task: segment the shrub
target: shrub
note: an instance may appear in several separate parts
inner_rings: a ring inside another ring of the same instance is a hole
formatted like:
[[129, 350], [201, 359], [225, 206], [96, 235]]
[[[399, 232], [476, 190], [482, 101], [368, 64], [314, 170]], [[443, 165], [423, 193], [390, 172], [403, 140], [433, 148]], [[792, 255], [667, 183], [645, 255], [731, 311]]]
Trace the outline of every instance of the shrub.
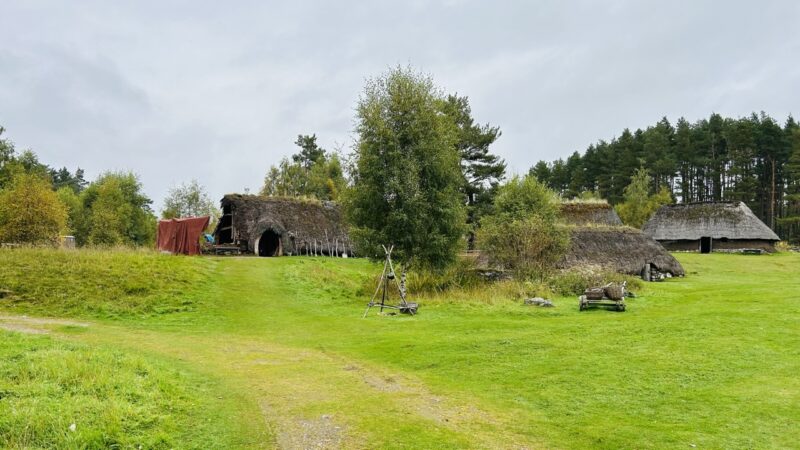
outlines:
[[60, 201], [58, 196], [51, 188], [50, 182], [36, 174], [18, 173], [12, 180], [10, 187], [0, 192], [0, 241], [6, 242], [32, 244], [55, 244], [58, 240], [60, 232], [66, 228], [67, 212], [65, 205]]
[[542, 279], [552, 270], [556, 262], [564, 255], [569, 245], [569, 234], [565, 228], [538, 216], [532, 216], [527, 218], [513, 221], [487, 220], [479, 231], [478, 236], [478, 241], [482, 250], [488, 255], [490, 262], [500, 268], [513, 271], [519, 280], [535, 277]]

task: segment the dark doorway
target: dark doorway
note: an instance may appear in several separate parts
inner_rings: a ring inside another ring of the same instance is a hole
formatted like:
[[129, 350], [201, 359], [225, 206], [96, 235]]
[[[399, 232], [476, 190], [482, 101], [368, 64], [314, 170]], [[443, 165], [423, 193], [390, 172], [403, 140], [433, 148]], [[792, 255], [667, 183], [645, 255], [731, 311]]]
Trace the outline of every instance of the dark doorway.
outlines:
[[700, 252], [706, 254], [706, 253], [710, 253], [712, 250], [712, 238], [710, 237], [703, 237], [701, 238], [700, 247]]
[[258, 242], [258, 255], [267, 257], [280, 256], [281, 250], [280, 235], [271, 230], [266, 230], [261, 236]]

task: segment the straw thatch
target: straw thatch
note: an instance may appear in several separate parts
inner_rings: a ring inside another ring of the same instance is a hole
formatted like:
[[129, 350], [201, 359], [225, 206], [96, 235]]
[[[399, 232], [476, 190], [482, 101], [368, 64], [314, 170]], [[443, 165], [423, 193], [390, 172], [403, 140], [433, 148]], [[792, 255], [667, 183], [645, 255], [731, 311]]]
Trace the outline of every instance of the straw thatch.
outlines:
[[675, 276], [683, 276], [685, 272], [679, 262], [658, 243], [640, 231], [629, 227], [572, 227], [571, 232], [571, 244], [568, 252], [558, 265], [561, 269], [583, 266], [598, 266], [608, 270], [633, 275], [639, 275], [646, 264], [650, 264], [662, 272], [667, 272]]
[[352, 248], [339, 206], [332, 202], [320, 202], [315, 200], [269, 197], [250, 195], [228, 194], [221, 201], [223, 215], [215, 231], [215, 237], [218, 244], [232, 244], [240, 246], [245, 251], [258, 254], [260, 241], [268, 236], [279, 243], [273, 255], [333, 255], [352, 254]]
[[780, 238], [766, 225], [742, 202], [717, 202], [715, 203], [696, 203], [662, 206], [643, 227], [645, 233], [662, 243], [665, 247], [677, 250], [697, 250], [701, 239], [713, 240], [714, 250], [731, 250], [750, 248], [757, 248], [774, 252], [774, 244]]
[[588, 202], [574, 201], [562, 203], [561, 208], [562, 218], [567, 224], [581, 226], [595, 224], [613, 226], [621, 226], [622, 222], [613, 207], [605, 201], [594, 201]]

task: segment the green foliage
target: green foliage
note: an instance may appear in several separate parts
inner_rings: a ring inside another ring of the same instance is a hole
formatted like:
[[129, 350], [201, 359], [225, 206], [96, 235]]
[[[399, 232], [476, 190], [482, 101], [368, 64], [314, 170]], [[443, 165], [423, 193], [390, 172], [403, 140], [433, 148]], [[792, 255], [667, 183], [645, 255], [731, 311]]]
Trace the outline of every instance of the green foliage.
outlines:
[[486, 253], [493, 265], [513, 271], [517, 279], [523, 279], [534, 278], [543, 279], [553, 270], [555, 265], [569, 248], [569, 234], [566, 229], [540, 216], [535, 215], [526, 218], [509, 221], [502, 221], [487, 217], [478, 233], [479, 248]]
[[58, 191], [62, 188], [68, 188], [76, 194], [80, 193], [86, 186], [88, 184], [84, 178], [84, 171], [80, 168], [77, 169], [74, 175], [65, 167], [57, 170], [51, 168], [50, 173], [53, 180], [53, 188]]
[[336, 201], [347, 185], [339, 155], [334, 153], [330, 154], [316, 144], [316, 136], [299, 135], [295, 144], [301, 147], [301, 152], [292, 156], [291, 160], [285, 157], [277, 166], [271, 166], [266, 176], [260, 194], [267, 196], [300, 197], [308, 197], [320, 200], [329, 200]]
[[489, 147], [500, 137], [501, 133], [498, 127], [493, 127], [488, 124], [482, 125], [475, 123], [467, 97], [459, 97], [455, 95], [449, 95], [442, 103], [442, 111], [450, 117], [457, 127], [458, 135], [456, 146], [461, 158], [461, 167], [464, 180], [461, 188], [467, 202], [467, 223], [473, 238], [481, 217], [491, 212], [494, 198], [499, 184], [505, 176], [506, 164], [500, 157], [489, 152]]
[[648, 192], [667, 190], [674, 200], [684, 203], [695, 202], [744, 201], [757, 216], [784, 238], [800, 241], [800, 221], [792, 218], [800, 216], [799, 187], [791, 168], [791, 157], [796, 148], [794, 134], [799, 126], [791, 115], [782, 128], [773, 118], [762, 112], [748, 117], [728, 118], [716, 114], [692, 123], [681, 117], [673, 126], [665, 117], [646, 129], [624, 130], [611, 141], [600, 141], [589, 146], [583, 154], [575, 153], [565, 160], [561, 158], [549, 164], [540, 160], [529, 172], [565, 197], [572, 197], [583, 191], [594, 191], [614, 205], [625, 202], [625, 188], [639, 167], [647, 169], [651, 177]]
[[527, 176], [523, 178], [514, 177], [505, 185], [501, 187], [495, 201], [495, 211], [492, 215], [484, 217], [478, 236], [479, 248], [488, 256], [491, 263], [504, 269], [512, 270], [518, 279], [536, 277], [542, 279], [553, 270], [555, 264], [565, 253], [569, 247], [569, 232], [558, 224], [560, 209], [560, 202], [556, 194], [533, 176]]
[[430, 78], [416, 73], [411, 68], [397, 68], [380, 77], [369, 81], [357, 106], [357, 133], [356, 162], [353, 184], [345, 199], [345, 211], [351, 225], [351, 235], [363, 255], [382, 258], [381, 245], [394, 245], [396, 259], [407, 265], [413, 263], [423, 267], [442, 268], [452, 263], [461, 246], [465, 222], [463, 198], [459, 190], [463, 182], [456, 145], [458, 141], [458, 130], [450, 117], [441, 113], [442, 96]]
[[0, 192], [0, 242], [34, 244], [57, 244], [60, 233], [65, 230], [67, 221], [67, 211], [65, 205], [61, 203], [56, 193], [52, 191], [50, 182], [41, 176], [33, 173], [18, 172], [12, 179], [10, 185]]
[[631, 178], [631, 183], [625, 188], [624, 195], [625, 201], [616, 208], [617, 212], [624, 224], [638, 229], [642, 227], [655, 211], [662, 206], [673, 202], [672, 196], [668, 189], [663, 188], [653, 195], [649, 195], [650, 188], [652, 181], [647, 169], [639, 168]]
[[188, 183], [182, 183], [180, 186], [171, 188], [167, 196], [164, 201], [164, 206], [162, 210], [162, 218], [167, 219], [186, 217], [210, 216], [213, 221], [219, 217], [219, 210], [209, 196], [205, 189], [198, 181], [193, 179]]
[[315, 134], [309, 135], [299, 135], [294, 144], [301, 148], [301, 152], [292, 156], [292, 161], [300, 164], [306, 169], [310, 169], [315, 164], [326, 157], [326, 153], [325, 150], [318, 146], [317, 141], [316, 143], [317, 138]]
[[788, 177], [787, 194], [785, 195], [786, 205], [784, 216], [778, 219], [778, 222], [783, 228], [789, 241], [795, 244], [800, 243], [800, 127], [793, 121], [786, 127], [790, 133], [788, 143], [791, 150], [791, 155], [786, 165], [786, 170]]
[[492, 215], [500, 220], [507, 221], [522, 219], [535, 215], [541, 217], [546, 221], [555, 223], [558, 219], [560, 214], [560, 200], [557, 194], [550, 189], [543, 183], [531, 176], [521, 177], [515, 176], [509, 182], [502, 186], [495, 200], [495, 213]]
[[159, 254], [154, 251], [119, 248], [114, 250], [81, 249], [70, 251], [51, 249], [0, 249], [0, 289], [10, 289], [14, 293], [12, 299], [3, 301], [13, 311], [51, 315], [114, 317], [139, 317], [195, 309], [196, 301], [190, 296], [208, 280], [209, 270], [213, 265], [210, 260]]
[[83, 205], [80, 196], [69, 186], [60, 187], [56, 192], [57, 197], [65, 207], [67, 212], [66, 233], [74, 235], [77, 231], [81, 224], [83, 212], [84, 214]]
[[597, 191], [582, 191], [575, 199], [582, 202], [597, 202], [608, 203], [600, 195]]
[[156, 219], [150, 207], [151, 201], [142, 191], [142, 185], [134, 173], [108, 172], [89, 185], [81, 194], [84, 213], [76, 233], [76, 239], [79, 244], [107, 245], [111, 246], [121, 244], [139, 246], [151, 245], [154, 241]]

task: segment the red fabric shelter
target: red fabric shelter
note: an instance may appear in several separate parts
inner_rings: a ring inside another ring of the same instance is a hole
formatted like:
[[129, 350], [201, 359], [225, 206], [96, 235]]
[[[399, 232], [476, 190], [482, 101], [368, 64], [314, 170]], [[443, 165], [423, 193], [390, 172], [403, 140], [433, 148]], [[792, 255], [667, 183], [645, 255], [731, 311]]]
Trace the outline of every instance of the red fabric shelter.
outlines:
[[158, 249], [162, 251], [167, 251], [171, 253], [180, 253], [188, 255], [196, 255], [200, 253], [199, 239], [202, 233], [208, 226], [211, 217], [205, 216], [203, 217], [194, 217], [164, 220], [158, 222], [157, 236], [156, 240]]

